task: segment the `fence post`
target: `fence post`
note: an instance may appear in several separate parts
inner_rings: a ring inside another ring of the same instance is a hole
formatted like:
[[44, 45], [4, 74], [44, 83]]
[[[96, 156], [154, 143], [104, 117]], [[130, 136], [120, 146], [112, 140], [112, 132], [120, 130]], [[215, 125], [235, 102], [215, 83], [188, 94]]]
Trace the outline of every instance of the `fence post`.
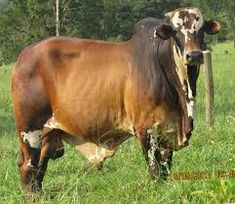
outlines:
[[214, 89], [213, 76], [212, 65], [211, 52], [208, 50], [204, 51], [203, 50], [204, 60], [204, 64], [205, 82], [205, 88], [206, 92], [205, 96], [206, 102], [206, 123], [207, 123], [209, 127], [211, 127], [213, 122], [213, 115], [214, 97]]

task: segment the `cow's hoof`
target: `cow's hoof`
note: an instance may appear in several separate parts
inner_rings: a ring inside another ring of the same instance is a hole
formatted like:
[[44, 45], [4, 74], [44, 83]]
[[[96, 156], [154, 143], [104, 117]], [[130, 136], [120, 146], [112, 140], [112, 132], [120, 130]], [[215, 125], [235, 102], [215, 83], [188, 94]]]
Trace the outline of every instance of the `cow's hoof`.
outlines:
[[163, 175], [159, 173], [158, 174], [156, 173], [152, 174], [154, 173], [150, 173], [150, 178], [154, 181], [159, 182], [163, 182], [167, 180], [168, 176], [169, 175]]
[[95, 165], [98, 170], [101, 170], [103, 167], [103, 162], [101, 162]]
[[42, 182], [36, 181], [32, 183], [31, 190], [33, 192], [38, 192], [42, 190]]
[[65, 151], [64, 148], [65, 147], [62, 147], [55, 150], [55, 151], [50, 154], [50, 158], [54, 160], [59, 158], [63, 156]]
[[155, 166], [151, 166], [153, 167], [149, 167], [149, 172], [151, 179], [155, 180], [159, 180], [161, 176], [161, 175], [159, 170], [160, 169]]
[[158, 167], [154, 167], [150, 168], [152, 167], [149, 168], [149, 172], [151, 179], [155, 180], [156, 181], [163, 181], [167, 180], [168, 176], [170, 175], [170, 171], [169, 170], [164, 168], [165, 166], [164, 167], [160, 166]]

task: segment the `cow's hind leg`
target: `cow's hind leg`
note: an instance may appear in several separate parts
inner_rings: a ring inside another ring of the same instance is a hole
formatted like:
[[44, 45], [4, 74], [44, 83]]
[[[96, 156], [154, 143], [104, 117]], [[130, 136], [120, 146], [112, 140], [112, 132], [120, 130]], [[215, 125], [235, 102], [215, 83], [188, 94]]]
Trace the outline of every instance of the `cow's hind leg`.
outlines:
[[[41, 149], [41, 136], [44, 125], [52, 115], [52, 110], [48, 100], [47, 96], [40, 79], [33, 74], [29, 75], [25, 73], [21, 70], [16, 69], [13, 74], [12, 81], [12, 94], [13, 98], [15, 119], [17, 131], [19, 135], [20, 153], [20, 157], [18, 163], [19, 168], [22, 182], [26, 190], [35, 190], [41, 188], [41, 184], [36, 178], [38, 169], [38, 165]], [[63, 147], [62, 139], [58, 135], [58, 137], [54, 136], [54, 144], [58, 144], [59, 147]], [[63, 150], [60, 148], [58, 153], [50, 154], [55, 158], [63, 155]], [[55, 148], [55, 152], [59, 148]]]
[[[35, 148], [30, 146], [30, 143], [25, 143], [25, 142], [24, 138], [20, 138], [20, 147], [21, 151], [19, 160], [18, 161], [18, 166], [20, 171], [21, 179], [21, 180], [26, 191], [29, 191], [39, 189], [40, 187], [36, 181], [35, 180], [35, 176], [37, 173], [37, 165], [39, 160], [40, 152], [40, 148]], [[39, 136], [35, 134], [35, 138]], [[33, 130], [31, 135], [35, 133], [34, 132]]]
[[22, 128], [17, 128], [19, 132], [20, 138], [19, 138], [21, 154], [19, 159], [18, 164], [21, 176], [21, 179], [26, 191], [35, 191], [40, 189], [41, 187], [41, 183], [36, 179], [38, 171], [38, 165], [40, 157], [41, 151], [41, 139], [42, 129], [41, 127], [36, 125], [30, 126], [34, 123], [28, 123], [31, 125], [27, 125], [23, 123], [20, 124], [24, 124], [25, 127], [22, 126]]
[[[21, 179], [26, 191], [36, 191], [42, 189], [42, 181], [46, 170], [47, 164], [50, 158], [54, 159], [64, 154], [64, 149], [62, 141], [62, 131], [58, 130], [51, 130], [45, 133], [45, 128], [39, 128], [38, 129], [29, 131], [20, 131], [20, 146], [21, 154], [18, 163], [21, 175]], [[57, 147], [62, 145], [62, 149], [58, 151], [54, 151], [59, 148]], [[57, 155], [59, 151], [60, 155]]]
[[[62, 130], [56, 129], [52, 129], [44, 128], [43, 132], [41, 137], [42, 137], [41, 149], [40, 156], [38, 164], [37, 173], [35, 179], [41, 188], [42, 184], [45, 173], [46, 172], [49, 159], [55, 159], [55, 156], [59, 156], [54, 154], [57, 152], [53, 151], [59, 146], [57, 146], [57, 142], [62, 142], [61, 139], [65, 134]], [[59, 141], [55, 141], [59, 139]], [[62, 153], [64, 152], [62, 151], [61, 151]]]
[[35, 129], [27, 128], [28, 129], [19, 130], [20, 139], [20, 148], [21, 152], [20, 157], [18, 162], [18, 166], [20, 171], [21, 176], [21, 180], [26, 191], [30, 191], [32, 190], [34, 191], [41, 188], [40, 184], [38, 183], [36, 179], [38, 162], [39, 162], [40, 153], [41, 149], [40, 148], [41, 144], [40, 135], [41, 137], [41, 132], [40, 128]]
[[26, 83], [23, 81], [27, 79], [17, 76], [21, 74], [18, 73], [13, 75], [12, 92], [14, 105], [14, 109], [15, 119], [17, 131], [19, 135], [20, 153], [20, 157], [18, 163], [22, 183], [25, 188], [25, 190], [29, 191], [38, 189], [41, 187], [35, 178], [37, 173], [37, 166], [39, 161], [41, 141], [40, 137], [41, 135], [43, 126], [51, 115], [51, 109], [47, 101], [47, 99], [44, 93], [41, 89], [40, 85], [30, 84], [33, 82]]
[[[49, 130], [45, 127], [40, 130], [37, 130], [25, 132], [20, 132], [21, 137], [20, 139], [21, 155], [18, 164], [21, 174], [21, 179], [26, 191], [39, 191], [42, 187], [42, 182], [47, 168], [47, 164], [50, 158], [55, 159], [62, 156], [64, 153], [64, 147], [62, 141], [63, 132], [57, 129]], [[58, 150], [58, 146], [62, 146], [62, 149]], [[60, 155], [57, 155], [59, 151]], [[45, 130], [46, 129], [46, 133]]]
[[141, 143], [146, 162], [147, 162], [149, 168], [149, 172], [152, 178], [157, 179], [164, 180], [166, 179], [170, 172], [171, 163], [172, 159], [173, 151], [168, 149], [165, 149], [159, 146], [158, 142], [158, 138], [160, 137], [158, 130], [150, 129], [145, 132], [141, 134], [138, 135], [139, 138]]

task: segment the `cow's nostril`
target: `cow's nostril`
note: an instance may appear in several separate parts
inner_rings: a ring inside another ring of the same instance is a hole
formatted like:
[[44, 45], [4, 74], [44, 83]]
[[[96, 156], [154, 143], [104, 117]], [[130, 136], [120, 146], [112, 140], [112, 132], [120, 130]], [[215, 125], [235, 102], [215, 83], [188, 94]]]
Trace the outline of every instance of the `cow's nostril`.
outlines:
[[198, 64], [202, 63], [203, 59], [203, 53], [199, 51], [194, 51], [186, 54], [186, 59], [188, 63], [193, 63], [193, 64], [197, 63], [195, 64], [200, 63]]
[[197, 52], [199, 51], [193, 53], [195, 59], [202, 59], [203, 55], [203, 53], [201, 52]]
[[192, 60], [192, 56], [191, 53], [187, 53], [189, 54], [186, 54], [186, 59], [187, 61], [191, 61]]

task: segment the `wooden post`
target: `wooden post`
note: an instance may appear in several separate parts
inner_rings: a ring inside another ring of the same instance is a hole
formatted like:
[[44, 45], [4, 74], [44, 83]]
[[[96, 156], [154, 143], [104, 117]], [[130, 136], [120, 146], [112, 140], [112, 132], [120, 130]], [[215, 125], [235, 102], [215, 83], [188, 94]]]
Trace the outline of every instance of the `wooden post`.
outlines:
[[209, 127], [211, 127], [213, 122], [213, 115], [214, 97], [214, 89], [213, 76], [212, 65], [211, 52], [208, 50], [204, 51], [203, 50], [204, 58], [204, 64], [205, 82], [205, 88], [206, 92], [205, 96], [206, 100], [206, 123], [207, 123]]
[[59, 29], [60, 25], [59, 16], [59, 0], [56, 0], [56, 36], [59, 36]]

